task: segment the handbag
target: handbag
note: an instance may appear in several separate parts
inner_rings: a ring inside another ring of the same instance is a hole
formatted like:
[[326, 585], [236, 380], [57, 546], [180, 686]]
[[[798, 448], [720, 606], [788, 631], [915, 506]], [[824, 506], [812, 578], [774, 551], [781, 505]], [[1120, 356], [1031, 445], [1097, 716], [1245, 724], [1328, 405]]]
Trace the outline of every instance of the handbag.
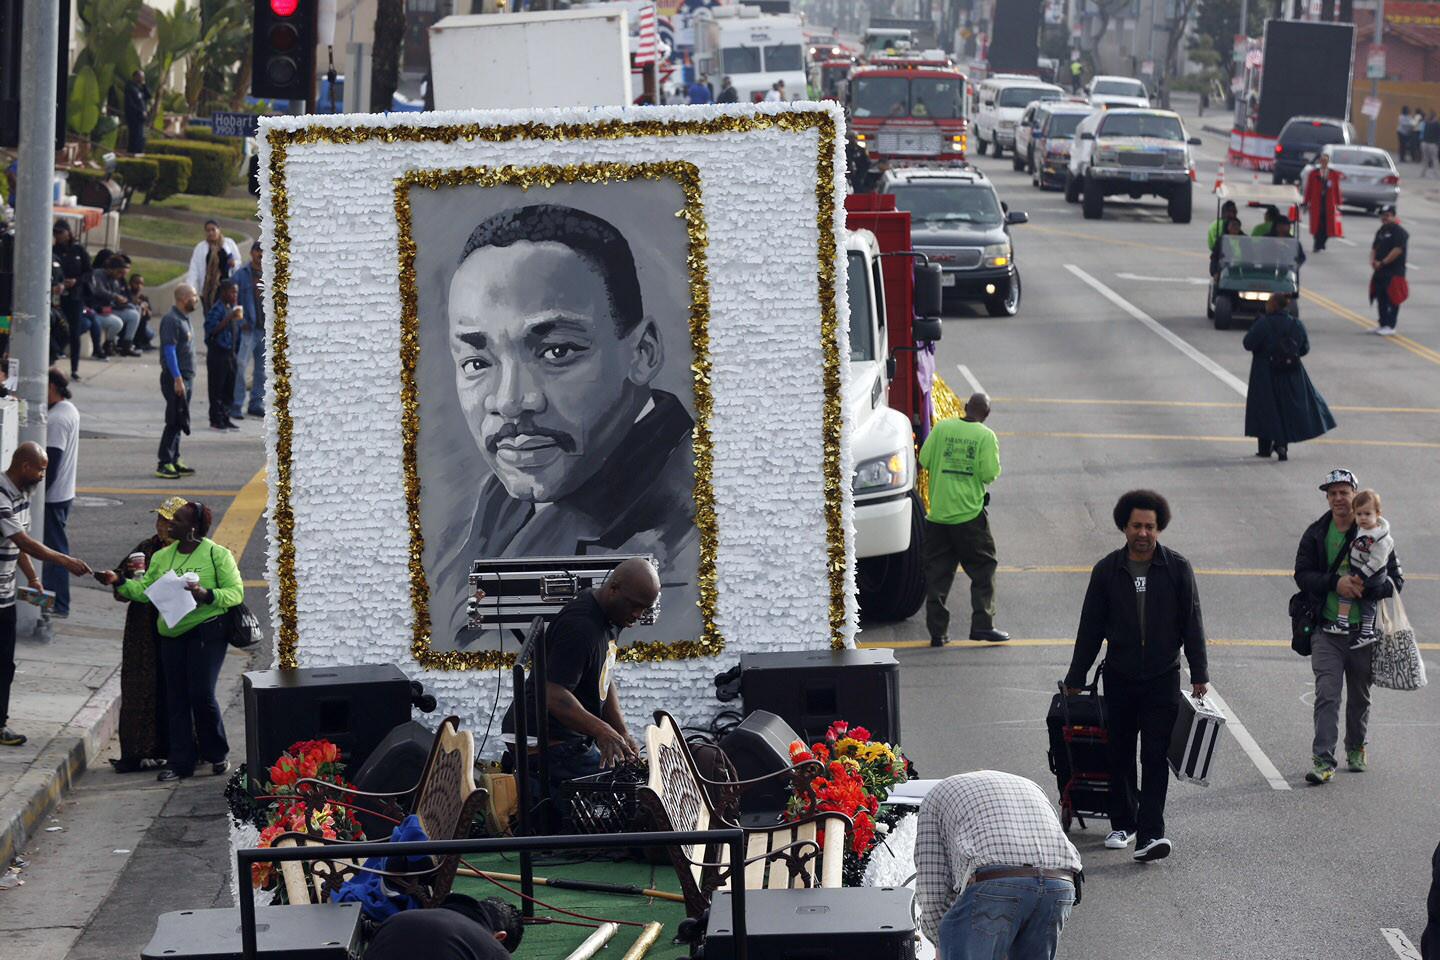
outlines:
[[[241, 650], [256, 646], [264, 636], [258, 619], [248, 608], [243, 600], [239, 603], [225, 610], [221, 617], [225, 630], [227, 640], [231, 646]], [[214, 548], [212, 544], [211, 559], [216, 581], [218, 584], [218, 569], [214, 559]]]
[[[1313, 632], [1318, 626], [1324, 603], [1324, 599], [1317, 600], [1305, 591], [1298, 591], [1290, 598], [1288, 609], [1292, 624], [1291, 646], [1293, 651], [1303, 657], [1311, 656]], [[1333, 575], [1347, 555], [1354, 535], [1347, 535], [1335, 559], [1330, 565], [1328, 574]]]
[[1380, 638], [1373, 647], [1372, 672], [1374, 686], [1401, 691], [1414, 691], [1426, 686], [1428, 681], [1424, 664], [1411, 626], [1398, 593], [1377, 602], [1377, 622]]

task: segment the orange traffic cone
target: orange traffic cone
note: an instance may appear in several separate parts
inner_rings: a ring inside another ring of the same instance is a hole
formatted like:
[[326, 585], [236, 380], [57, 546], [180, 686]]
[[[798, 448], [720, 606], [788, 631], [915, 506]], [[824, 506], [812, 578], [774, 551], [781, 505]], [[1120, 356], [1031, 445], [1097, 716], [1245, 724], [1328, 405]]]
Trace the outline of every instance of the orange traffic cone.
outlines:
[[1218, 193], [1218, 191], [1224, 183], [1225, 175], [1225, 165], [1223, 162], [1218, 165], [1217, 170], [1216, 178], [1212, 189], [1212, 193]]

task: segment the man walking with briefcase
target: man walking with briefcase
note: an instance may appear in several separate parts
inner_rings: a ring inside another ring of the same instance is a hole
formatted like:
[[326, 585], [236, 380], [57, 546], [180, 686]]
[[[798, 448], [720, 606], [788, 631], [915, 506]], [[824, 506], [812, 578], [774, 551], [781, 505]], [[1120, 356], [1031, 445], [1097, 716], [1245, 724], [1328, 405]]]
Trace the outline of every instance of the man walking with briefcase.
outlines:
[[[1158, 860], [1170, 855], [1172, 843], [1165, 835], [1163, 814], [1169, 779], [1168, 747], [1179, 709], [1180, 656], [1182, 649], [1189, 664], [1194, 697], [1202, 697], [1208, 690], [1207, 656], [1198, 590], [1191, 564], [1180, 554], [1158, 544], [1159, 534], [1168, 526], [1172, 513], [1163, 495], [1147, 490], [1125, 492], [1114, 507], [1113, 518], [1127, 543], [1094, 566], [1081, 615], [1072, 662], [1064, 681], [1067, 695], [1080, 691], [1104, 640], [1109, 642], [1104, 668], [1105, 713], [1110, 755], [1110, 816], [1112, 831], [1104, 842], [1107, 849], [1123, 849], [1134, 839], [1136, 861]], [[1141, 772], [1137, 785], [1135, 764], [1137, 736], [1139, 740]]]

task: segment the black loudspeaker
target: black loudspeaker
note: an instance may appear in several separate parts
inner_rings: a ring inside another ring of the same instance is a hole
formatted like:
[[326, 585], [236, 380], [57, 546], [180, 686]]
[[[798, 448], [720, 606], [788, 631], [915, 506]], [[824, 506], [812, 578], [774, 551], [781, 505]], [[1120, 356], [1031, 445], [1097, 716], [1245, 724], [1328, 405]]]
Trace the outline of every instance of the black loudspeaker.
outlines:
[[[410, 790], [418, 783], [435, 740], [435, 733], [418, 721], [411, 720], [396, 727], [373, 749], [364, 763], [353, 776], [353, 782], [359, 790], [369, 793], [393, 793]], [[389, 836], [395, 824], [362, 811], [356, 811], [368, 838], [372, 840], [383, 839]]]
[[840, 720], [867, 728], [875, 740], [891, 743], [900, 743], [899, 686], [899, 666], [891, 649], [849, 649], [833, 651], [810, 651], [791, 653], [757, 653], [741, 655], [741, 692], [746, 712], [765, 710], [779, 715], [809, 743], [819, 740], [833, 721]]
[[[790, 767], [789, 744], [802, 738], [779, 715], [763, 710], [756, 710], [722, 738], [719, 745], [734, 765], [739, 780], [749, 780]], [[777, 812], [785, 808], [788, 778], [776, 777], [768, 781], [750, 788], [741, 795], [741, 814]]]
[[396, 666], [387, 664], [325, 667], [250, 672], [243, 675], [247, 761], [254, 787], [262, 786], [268, 769], [285, 749], [298, 740], [325, 739], [339, 746], [349, 771], [359, 770], [372, 752], [395, 727], [410, 720], [414, 692], [409, 680]]
[[[746, 890], [745, 903], [747, 957], [756, 960], [910, 960], [916, 957], [916, 932], [912, 891], [906, 888], [861, 888]], [[717, 891], [711, 903], [704, 947], [704, 960], [731, 960], [736, 956], [730, 891]]]
[[[256, 906], [257, 956], [263, 960], [349, 960], [360, 953], [361, 941], [360, 903], [272, 906]], [[168, 912], [160, 915], [154, 935], [141, 954], [142, 960], [240, 960], [242, 953], [239, 908], [219, 908]]]
[[1038, 69], [1039, 35], [1042, 17], [1041, 0], [996, 0], [991, 38], [987, 53], [989, 72], [994, 73], [1013, 71], [1032, 73]]

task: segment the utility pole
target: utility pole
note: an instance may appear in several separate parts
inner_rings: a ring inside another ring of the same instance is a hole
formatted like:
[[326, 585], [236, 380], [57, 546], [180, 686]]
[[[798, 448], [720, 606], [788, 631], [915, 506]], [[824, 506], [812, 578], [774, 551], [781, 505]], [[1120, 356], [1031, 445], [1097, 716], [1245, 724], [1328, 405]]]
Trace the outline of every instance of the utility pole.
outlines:
[[[16, 209], [15, 292], [9, 355], [18, 361], [21, 416], [18, 434], [19, 442], [34, 441], [45, 448], [48, 387], [51, 250], [58, 57], [59, 5], [47, 2], [29, 2], [23, 8], [20, 99], [23, 105], [17, 159]], [[39, 541], [43, 536], [43, 510], [31, 509], [31, 535]], [[32, 495], [32, 503], [44, 504], [44, 480]]]
[[[1376, 0], [1376, 5], [1372, 48], [1383, 48], [1385, 5], [1385, 0]], [[1367, 145], [1376, 146], [1378, 115], [1370, 117], [1368, 129]], [[1379, 97], [1380, 77], [1371, 77], [1370, 95], [1373, 99]]]
[[[1234, 128], [1238, 130], [1245, 130], [1247, 104], [1244, 96], [1245, 90], [1243, 86], [1234, 96], [1235, 104]], [[1249, 0], [1241, 0], [1239, 21], [1237, 35], [1248, 41], [1248, 14]], [[1246, 67], [1243, 53], [1238, 61], [1234, 59], [1236, 51], [1232, 50], [1232, 75], [1238, 77], [1243, 83]], [[1248, 53], [1248, 43], [1244, 43], [1245, 53]]]

